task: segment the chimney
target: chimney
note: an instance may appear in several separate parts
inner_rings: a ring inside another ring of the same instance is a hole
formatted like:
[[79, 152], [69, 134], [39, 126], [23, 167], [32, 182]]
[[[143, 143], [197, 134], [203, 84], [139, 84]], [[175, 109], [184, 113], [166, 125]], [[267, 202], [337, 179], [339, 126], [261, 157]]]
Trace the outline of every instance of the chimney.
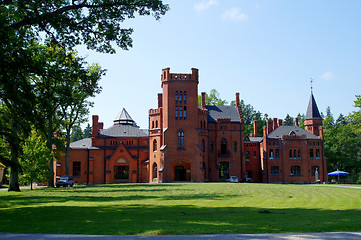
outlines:
[[99, 122], [98, 125], [98, 129], [103, 129], [103, 125], [104, 126], [103, 122]]
[[254, 131], [253, 136], [256, 137], [257, 137], [257, 121], [255, 120], [254, 119], [253, 124]]
[[267, 136], [272, 130], [273, 132], [273, 121], [271, 120], [267, 120]]
[[263, 136], [264, 138], [267, 134], [266, 126], [263, 126]]
[[201, 94], [201, 100], [202, 108], [205, 108], [205, 94], [207, 93], [203, 92]]
[[277, 118], [273, 118], [273, 129], [276, 129], [278, 127], [277, 122]]
[[236, 106], [237, 108], [241, 105], [239, 105], [240, 101], [239, 97], [239, 93], [237, 91], [236, 96]]
[[321, 126], [319, 126], [319, 137], [323, 140], [324, 139], [323, 134], [323, 127]]
[[98, 135], [98, 129], [99, 123], [98, 125], [99, 116], [97, 115], [93, 115], [92, 118], [92, 137], [97, 137]]
[[166, 69], [162, 69], [162, 81], [170, 80], [169, 79], [170, 68], [164, 68]]
[[283, 121], [284, 120], [280, 119], [278, 121], [278, 126], [282, 126]]
[[197, 80], [198, 82], [199, 72], [198, 74], [199, 70], [195, 68], [191, 68], [192, 73], [191, 76], [191, 80]]
[[295, 120], [294, 118], [295, 126], [299, 126], [298, 119], [299, 118], [295, 118]]
[[161, 108], [162, 106], [162, 93], [158, 93], [158, 108]]

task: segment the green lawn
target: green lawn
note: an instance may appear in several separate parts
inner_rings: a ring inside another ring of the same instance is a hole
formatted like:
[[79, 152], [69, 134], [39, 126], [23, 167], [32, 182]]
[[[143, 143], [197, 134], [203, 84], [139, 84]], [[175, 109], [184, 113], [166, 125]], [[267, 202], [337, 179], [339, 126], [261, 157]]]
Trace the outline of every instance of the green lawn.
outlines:
[[352, 231], [361, 231], [361, 189], [338, 188], [334, 187], [299, 185], [210, 183], [173, 183], [171, 184], [125, 184], [115, 185], [81, 186], [72, 188], [24, 190], [19, 193], [0, 191], [0, 232], [27, 233], [103, 234], [198, 234], [221, 233], [257, 233], [282, 232]]

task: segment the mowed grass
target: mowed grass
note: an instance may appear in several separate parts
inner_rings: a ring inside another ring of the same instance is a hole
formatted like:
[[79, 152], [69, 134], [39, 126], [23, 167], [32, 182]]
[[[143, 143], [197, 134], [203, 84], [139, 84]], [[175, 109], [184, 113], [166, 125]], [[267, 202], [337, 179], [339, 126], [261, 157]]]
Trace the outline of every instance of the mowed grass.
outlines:
[[297, 185], [208, 183], [173, 183], [171, 184], [124, 184], [114, 185], [80, 186], [72, 188], [24, 190], [19, 193], [0, 191], [0, 232], [27, 233], [100, 234], [122, 235], [127, 234], [201, 234], [295, 232], [344, 231], [361, 231], [361, 189], [340, 188], [323, 186]]

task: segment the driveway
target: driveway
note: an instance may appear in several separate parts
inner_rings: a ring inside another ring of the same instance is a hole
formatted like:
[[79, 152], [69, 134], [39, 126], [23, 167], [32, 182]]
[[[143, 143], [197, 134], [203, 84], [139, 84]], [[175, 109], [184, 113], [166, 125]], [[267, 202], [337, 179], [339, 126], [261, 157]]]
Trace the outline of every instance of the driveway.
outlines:
[[233, 234], [211, 235], [125, 235], [121, 236], [117, 235], [80, 235], [48, 234], [24, 234], [4, 233], [0, 233], [0, 240], [11, 240], [70, 240], [74, 239], [87, 240], [209, 240], [244, 240], [249, 239], [253, 240], [278, 239], [282, 240], [286, 239], [297, 240], [309, 239], [318, 240], [330, 240], [335, 239], [352, 240], [361, 239], [361, 232], [328, 232], [322, 233], [287, 233], [265, 234]]

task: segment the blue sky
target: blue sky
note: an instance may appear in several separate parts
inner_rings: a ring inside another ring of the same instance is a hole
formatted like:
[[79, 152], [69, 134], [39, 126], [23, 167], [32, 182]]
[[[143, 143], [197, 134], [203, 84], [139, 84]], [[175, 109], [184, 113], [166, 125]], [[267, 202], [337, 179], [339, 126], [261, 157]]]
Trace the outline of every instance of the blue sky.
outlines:
[[158, 21], [151, 17], [137, 17], [124, 22], [124, 27], [133, 27], [133, 47], [128, 51], [117, 50], [116, 54], [101, 54], [79, 47], [79, 54], [87, 57], [87, 62], [98, 62], [108, 73], [100, 82], [103, 92], [91, 100], [95, 103], [89, 115], [98, 115], [107, 128], [111, 126], [115, 117], [124, 107], [141, 128], [148, 128], [148, 109], [157, 108], [157, 93], [162, 92], [160, 81], [161, 70], [169, 66], [172, 73], [190, 73], [192, 67], [198, 68], [200, 76], [198, 90], [209, 92], [213, 87], [219, 91], [222, 99], [234, 100], [235, 92], [239, 92], [242, 99], [252, 105], [255, 109], [272, 117], [283, 119], [289, 114], [294, 117], [299, 113], [305, 113], [310, 95], [310, 78], [313, 78], [313, 92], [320, 111], [324, 112], [329, 105], [336, 119], [340, 113], [345, 115], [354, 110], [353, 103], [356, 94], [361, 94], [361, 1], [329, 1], [233, 0], [222, 1], [218, 0], [171, 0], [163, 2], [170, 5], [171, 10]]

